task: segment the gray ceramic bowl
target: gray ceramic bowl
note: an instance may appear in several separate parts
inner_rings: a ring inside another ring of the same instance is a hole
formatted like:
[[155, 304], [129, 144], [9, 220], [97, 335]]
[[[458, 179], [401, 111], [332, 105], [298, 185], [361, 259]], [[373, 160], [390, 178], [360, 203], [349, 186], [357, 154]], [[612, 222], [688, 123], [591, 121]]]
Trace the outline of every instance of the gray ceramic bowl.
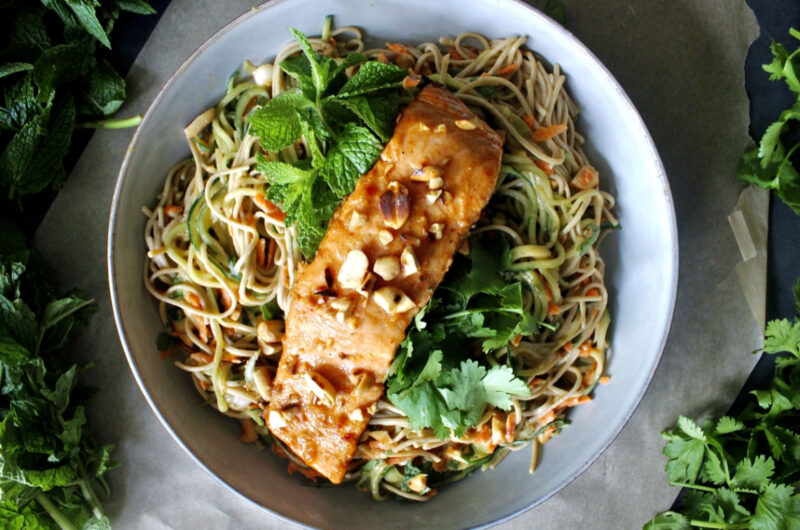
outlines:
[[[453, 528], [487, 525], [503, 521], [547, 499], [583, 471], [614, 439], [639, 403], [656, 367], [667, 336], [675, 298], [677, 279], [677, 230], [669, 188], [661, 162], [649, 134], [634, 106], [608, 71], [574, 36], [545, 16], [517, 0], [459, 0], [457, 10], [450, 3], [425, 0], [279, 0], [251, 10], [214, 35], [182, 65], [156, 97], [132, 141], [121, 168], [113, 200], [108, 243], [108, 269], [116, 323], [130, 366], [149, 404], [171, 435], [202, 467], [233, 490], [282, 518], [317, 527], [422, 527]], [[568, 88], [581, 108], [580, 130], [588, 139], [587, 153], [601, 171], [603, 187], [616, 194], [622, 230], [608, 237], [601, 250], [607, 261], [612, 316], [610, 384], [597, 390], [594, 401], [572, 412], [573, 425], [546, 445], [537, 473], [528, 474], [529, 451], [514, 452], [493, 472], [479, 473], [443, 489], [435, 499], [426, 504], [376, 503], [351, 487], [308, 488], [284, 471], [286, 463], [252, 446], [238, 445], [239, 425], [206, 407], [198, 407], [198, 398], [187, 375], [160, 359], [152, 345], [161, 328], [155, 304], [142, 285], [142, 267], [145, 257], [141, 206], [152, 204], [170, 167], [189, 154], [181, 129], [220, 98], [226, 77], [247, 59], [259, 64], [290, 40], [287, 25], [316, 35], [326, 14], [334, 14], [339, 25], [357, 25], [379, 41], [419, 42], [471, 30], [493, 37], [527, 34], [529, 46], [552, 63], [559, 63], [568, 76]]]

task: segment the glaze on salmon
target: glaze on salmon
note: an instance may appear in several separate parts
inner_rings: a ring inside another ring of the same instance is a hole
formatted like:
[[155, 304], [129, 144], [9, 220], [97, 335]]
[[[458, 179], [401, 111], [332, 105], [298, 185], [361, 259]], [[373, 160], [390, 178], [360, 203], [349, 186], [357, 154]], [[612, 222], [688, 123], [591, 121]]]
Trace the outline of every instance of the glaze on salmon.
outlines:
[[311, 467], [334, 483], [342, 482], [360, 438], [383, 392], [387, 371], [414, 315], [425, 305], [451, 265], [454, 254], [492, 195], [500, 168], [503, 138], [470, 111], [455, 95], [439, 85], [428, 85], [400, 115], [393, 135], [373, 169], [360, 178], [353, 193], [346, 197], [336, 212], [313, 260], [300, 272], [292, 288], [281, 357], [266, 417], [270, 431]]

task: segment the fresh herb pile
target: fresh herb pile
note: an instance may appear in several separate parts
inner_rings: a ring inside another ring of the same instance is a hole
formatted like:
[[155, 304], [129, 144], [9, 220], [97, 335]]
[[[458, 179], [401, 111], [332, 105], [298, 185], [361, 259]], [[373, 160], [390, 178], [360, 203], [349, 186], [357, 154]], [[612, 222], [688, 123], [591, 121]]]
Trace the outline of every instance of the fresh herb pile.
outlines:
[[99, 446], [85, 430], [86, 416], [79, 399], [84, 392], [77, 386], [77, 378], [83, 368], [65, 361], [63, 350], [69, 339], [84, 326], [87, 319], [95, 310], [94, 303], [75, 291], [57, 298], [46, 282], [42, 269], [35, 267], [35, 257], [25, 248], [22, 236], [6, 223], [0, 226], [4, 237], [0, 245], [0, 526], [11, 529], [90, 528], [111, 528], [102, 508], [100, 498], [108, 494], [108, 487], [103, 478], [104, 473], [117, 464], [109, 459], [112, 446]]
[[[800, 121], [800, 47], [790, 54], [782, 43], [773, 41], [770, 47], [775, 59], [769, 64], [763, 65], [763, 69], [770, 74], [770, 80], [784, 80], [789, 89], [795, 94], [796, 100], [793, 106], [783, 111], [777, 120], [767, 128], [758, 145], [744, 155], [737, 169], [736, 175], [740, 179], [768, 190], [773, 190], [778, 197], [798, 214], [800, 214], [800, 174], [792, 163], [792, 157], [800, 146], [800, 141], [787, 149], [781, 138], [792, 121]], [[791, 28], [790, 34], [800, 41], [800, 31]]]
[[666, 469], [671, 484], [688, 488], [679, 510], [664, 512], [645, 525], [645, 529], [687, 529], [691, 527], [733, 529], [779, 530], [800, 528], [800, 410], [800, 280], [794, 287], [797, 315], [793, 322], [785, 319], [769, 321], [763, 351], [770, 354], [787, 352], [792, 355], [777, 357], [775, 375], [769, 389], [753, 391], [754, 400], [736, 417], [725, 416], [716, 421], [707, 419], [701, 426], [686, 417], [680, 417], [676, 428], [662, 434], [667, 441], [664, 452], [669, 459]]
[[26, 195], [38, 193], [49, 187], [58, 187], [67, 176], [62, 161], [68, 151], [76, 124], [95, 127], [121, 127], [138, 124], [138, 119], [113, 121], [105, 119], [117, 111], [126, 97], [125, 81], [103, 56], [103, 50], [110, 48], [109, 35], [121, 11], [148, 14], [155, 11], [143, 0], [46, 0], [5, 0], [0, 5], [0, 18], [3, 22], [0, 62], [0, 186], [5, 192], [6, 198], [16, 204]]
[[[76, 383], [83, 368], [65, 360], [65, 345], [95, 310], [93, 303], [76, 291], [56, 298], [34, 256], [26, 247], [24, 238], [12, 222], [0, 221], [0, 527], [12, 529], [40, 529], [111, 528], [100, 502], [109, 492], [103, 475], [116, 464], [110, 460], [111, 446], [99, 446], [85, 430], [86, 416], [80, 400], [87, 392]], [[155, 13], [145, 0], [6, 0], [0, 3], [0, 17], [4, 20], [0, 61], [0, 183], [2, 200], [12, 206], [4, 211], [18, 214], [26, 196], [36, 196], [48, 188], [56, 188], [67, 178], [64, 163], [76, 127], [122, 127], [138, 124], [139, 117], [127, 120], [109, 120], [126, 98], [125, 82], [104, 57], [110, 47], [109, 36], [121, 11], [145, 14]]]
[[[793, 321], [786, 319], [771, 320], [767, 326], [763, 352], [770, 354], [787, 353], [777, 358], [774, 377], [769, 389], [752, 391], [753, 399], [740, 414], [706, 421], [700, 425], [682, 415], [673, 430], [661, 434], [667, 441], [664, 452], [668, 459], [666, 470], [670, 483], [688, 489], [677, 511], [664, 511], [644, 526], [648, 530], [673, 530], [694, 528], [784, 530], [800, 528], [800, 279], [793, 288], [796, 314]], [[782, 79], [797, 96], [794, 106], [784, 111], [766, 131], [756, 148], [744, 154], [737, 171], [738, 178], [772, 191], [800, 215], [800, 175], [791, 162], [800, 142], [787, 150], [781, 139], [790, 121], [800, 119], [800, 49], [790, 54], [782, 44], [773, 42], [771, 48], [774, 58], [773, 62], [763, 67], [775, 81]], [[792, 28], [791, 35], [800, 40], [800, 32]]]
[[519, 335], [527, 336], [538, 331], [541, 324], [523, 307], [521, 282], [509, 280], [504, 273], [510, 267], [510, 252], [508, 243], [503, 236], [472, 238], [470, 256], [458, 256], [430, 303], [417, 315], [390, 369], [386, 385], [388, 399], [406, 414], [413, 429], [430, 427], [440, 439], [449, 438], [451, 429], [460, 437], [466, 429], [477, 425], [489, 404], [507, 411], [512, 407], [511, 396], [529, 396], [529, 391], [524, 381], [516, 377], [510, 365], [498, 364], [488, 369], [473, 360], [476, 347], [488, 352], [505, 346]]
[[[282, 61], [279, 67], [297, 80], [299, 86], [282, 92], [247, 118], [252, 134], [258, 136], [261, 148], [276, 152], [288, 147], [304, 136], [309, 150], [308, 156], [293, 164], [259, 155], [258, 168], [270, 182], [266, 198], [281, 205], [286, 217], [286, 226], [296, 223], [297, 239], [303, 254], [310, 259], [314, 254], [323, 236], [331, 215], [342, 199], [354, 189], [356, 181], [374, 165], [382, 150], [381, 141], [389, 141], [400, 102], [399, 88], [408, 72], [396, 66], [368, 60], [362, 53], [351, 53], [339, 61], [315, 53], [305, 36], [296, 29], [290, 29], [304, 52]], [[357, 65], [359, 70], [351, 77], [347, 77], [346, 70]]]

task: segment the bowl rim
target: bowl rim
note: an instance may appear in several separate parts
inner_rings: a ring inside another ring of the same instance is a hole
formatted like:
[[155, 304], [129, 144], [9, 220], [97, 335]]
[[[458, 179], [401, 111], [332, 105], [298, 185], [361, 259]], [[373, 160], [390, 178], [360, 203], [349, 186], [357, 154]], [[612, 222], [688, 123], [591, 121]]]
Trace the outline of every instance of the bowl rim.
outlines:
[[[667, 207], [669, 246], [672, 258], [669, 269], [668, 288], [668, 310], [665, 314], [666, 325], [657, 341], [657, 354], [641, 388], [631, 403], [623, 418], [600, 448], [584, 462], [567, 478], [545, 495], [512, 512], [480, 525], [475, 528], [487, 528], [507, 522], [533, 509], [546, 501], [569, 485], [600, 457], [617, 438], [639, 406], [650, 385], [661, 360], [671, 328], [676, 301], [679, 271], [679, 253], [677, 221], [673, 198], [666, 172], [652, 136], [633, 102], [607, 67], [573, 33], [544, 13], [522, 0], [497, 0], [500, 4], [504, 3], [517, 6], [527, 11], [529, 16], [538, 18], [568, 40], [576, 54], [583, 56], [584, 60], [595, 64], [607, 83], [616, 91], [630, 111], [636, 128], [640, 129], [648, 150], [648, 156], [654, 163], [656, 171], [656, 180], [660, 187]], [[107, 270], [112, 311], [119, 338], [134, 379], [152, 411], [176, 443], [202, 468], [227, 489], [251, 504], [283, 521], [306, 528], [313, 528], [278, 511], [263, 505], [248, 496], [215, 472], [192, 451], [159, 410], [150, 394], [149, 386], [142, 378], [130, 345], [123, 318], [115, 271], [115, 254], [116, 223], [121, 203], [121, 193], [124, 182], [128, 179], [128, 169], [143, 127], [149, 120], [154, 109], [189, 65], [224, 36], [249, 18], [277, 5], [297, 0], [268, 0], [249, 9], [218, 30], [185, 59], [159, 90], [150, 103], [125, 152], [115, 183], [109, 217], [107, 240]]]

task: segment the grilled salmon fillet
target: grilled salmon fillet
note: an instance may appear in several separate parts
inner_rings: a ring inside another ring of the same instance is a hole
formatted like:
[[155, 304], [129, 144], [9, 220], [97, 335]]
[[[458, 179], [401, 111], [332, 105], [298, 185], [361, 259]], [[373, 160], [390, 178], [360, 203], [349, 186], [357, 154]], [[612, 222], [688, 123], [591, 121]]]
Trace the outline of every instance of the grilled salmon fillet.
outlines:
[[362, 434], [383, 393], [387, 371], [414, 315], [427, 303], [453, 261], [453, 255], [493, 193], [501, 163], [503, 139], [444, 87], [429, 84], [402, 112], [393, 134], [375, 166], [360, 178], [353, 193], [346, 198], [335, 213], [313, 261], [300, 272], [292, 288], [281, 357], [266, 416], [269, 430], [308, 465], [334, 483], [341, 483]]

